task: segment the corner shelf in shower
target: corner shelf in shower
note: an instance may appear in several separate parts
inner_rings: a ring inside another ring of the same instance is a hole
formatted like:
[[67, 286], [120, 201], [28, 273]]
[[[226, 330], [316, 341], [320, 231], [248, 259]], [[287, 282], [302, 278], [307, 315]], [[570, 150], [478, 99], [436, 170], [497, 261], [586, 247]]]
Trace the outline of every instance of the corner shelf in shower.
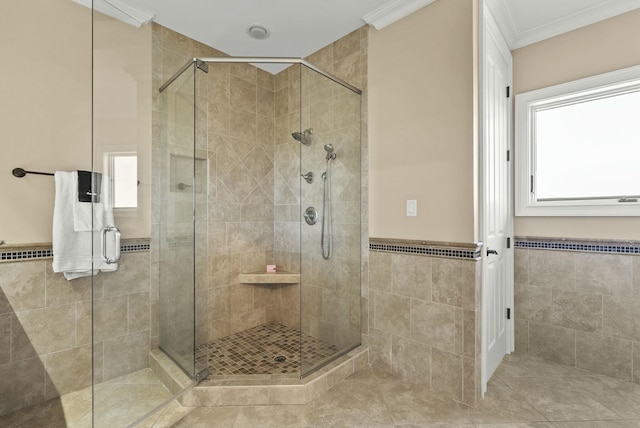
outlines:
[[268, 273], [264, 272], [244, 273], [239, 274], [239, 282], [245, 284], [296, 284], [300, 282], [300, 274], [282, 271], [283, 272]]

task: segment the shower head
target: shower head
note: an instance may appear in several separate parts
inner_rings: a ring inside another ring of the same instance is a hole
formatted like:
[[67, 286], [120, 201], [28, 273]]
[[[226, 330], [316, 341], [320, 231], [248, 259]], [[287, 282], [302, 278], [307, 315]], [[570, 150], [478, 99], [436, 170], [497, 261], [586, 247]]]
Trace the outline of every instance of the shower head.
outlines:
[[294, 139], [300, 143], [306, 145], [310, 145], [313, 139], [313, 128], [308, 128], [301, 133], [301, 132], [295, 132], [291, 134]]
[[324, 145], [324, 149], [327, 153], [326, 158], [327, 161], [336, 159], [336, 154], [332, 145], [333, 144], [326, 144]]

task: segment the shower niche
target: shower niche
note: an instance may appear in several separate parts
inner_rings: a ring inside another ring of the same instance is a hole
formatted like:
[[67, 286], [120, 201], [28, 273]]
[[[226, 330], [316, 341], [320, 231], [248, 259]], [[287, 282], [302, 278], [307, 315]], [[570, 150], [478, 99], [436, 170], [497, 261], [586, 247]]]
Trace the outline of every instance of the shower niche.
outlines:
[[[159, 187], [160, 281], [160, 348], [189, 374], [208, 372], [208, 380], [250, 375], [301, 378], [360, 345], [361, 255], [361, 213], [360, 90], [303, 60], [217, 57], [193, 59], [162, 86], [160, 96], [161, 119], [157, 161], [168, 169]], [[308, 207], [314, 207], [317, 214], [315, 224], [308, 224], [304, 215]], [[186, 244], [179, 262], [174, 262], [178, 244]], [[193, 316], [184, 316], [191, 300]], [[276, 265], [276, 272], [267, 272], [267, 265]], [[192, 340], [183, 340], [190, 327]], [[184, 216], [170, 215], [180, 210]]]

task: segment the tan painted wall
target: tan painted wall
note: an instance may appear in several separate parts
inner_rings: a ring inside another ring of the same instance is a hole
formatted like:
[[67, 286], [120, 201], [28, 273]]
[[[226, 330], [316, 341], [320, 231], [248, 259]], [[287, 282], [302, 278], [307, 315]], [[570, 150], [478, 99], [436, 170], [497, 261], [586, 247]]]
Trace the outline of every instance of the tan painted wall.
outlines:
[[[566, 34], [513, 51], [514, 75], [514, 90], [515, 94], [640, 64], [640, 50], [637, 46], [640, 35], [640, 9], [632, 12], [576, 30]], [[515, 217], [515, 234], [519, 236], [532, 236], [640, 240], [640, 218], [634, 217]]]
[[[11, 175], [11, 170], [16, 167], [39, 171], [91, 169], [91, 99], [92, 18], [90, 10], [68, 0], [6, 0], [0, 7], [0, 106], [0, 239], [9, 244], [50, 242], [54, 193], [54, 178], [33, 175], [18, 179]], [[150, 147], [150, 100], [151, 46], [149, 29], [137, 30], [134, 36], [131, 31], [135, 29], [124, 24], [104, 21], [96, 24], [96, 31], [108, 28], [112, 33], [108, 46], [101, 46], [111, 59], [120, 58], [114, 65], [122, 71], [104, 88], [97, 87], [96, 100], [101, 102], [97, 110], [113, 112], [116, 105], [122, 112], [122, 101], [136, 103], [123, 111], [146, 112], [136, 117], [111, 117], [109, 125], [96, 130], [96, 137], [103, 145], [123, 141]], [[116, 224], [122, 226], [124, 238], [149, 236], [149, 210], [147, 202], [146, 212], [131, 218], [116, 218]], [[147, 83], [140, 83], [136, 97], [122, 98], [132, 86], [118, 86], [126, 68], [135, 65], [133, 75], [139, 76], [139, 66], [148, 70]], [[148, 38], [147, 55], [131, 55], [131, 50], [121, 49], [119, 43], [127, 39], [131, 45], [131, 37]], [[140, 173], [150, 175], [150, 158], [139, 167]], [[149, 188], [141, 187], [141, 201], [149, 201]], [[125, 61], [135, 57], [135, 62]]]
[[[370, 210], [370, 237], [417, 239], [458, 242], [471, 242], [476, 240], [475, 214], [474, 107], [474, 2], [463, 0], [440, 0], [381, 30], [369, 29], [369, 66]], [[405, 216], [406, 199], [418, 199], [418, 217]]]
[[0, 11], [0, 67], [2, 77], [0, 81], [0, 190], [0, 239], [9, 243], [50, 242], [54, 193], [53, 177], [29, 176], [19, 180], [11, 175], [11, 170], [16, 167], [40, 171], [90, 169], [91, 163], [91, 11], [67, 0], [3, 1]]

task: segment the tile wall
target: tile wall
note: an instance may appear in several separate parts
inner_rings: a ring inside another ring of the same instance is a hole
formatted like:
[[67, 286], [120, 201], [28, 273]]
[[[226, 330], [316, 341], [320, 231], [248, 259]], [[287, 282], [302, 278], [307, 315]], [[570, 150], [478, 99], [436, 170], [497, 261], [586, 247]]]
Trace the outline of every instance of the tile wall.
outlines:
[[91, 385], [92, 355], [91, 330], [91, 315], [93, 309], [96, 321], [94, 335], [95, 368], [93, 373], [97, 384], [148, 366], [151, 328], [150, 307], [149, 252], [123, 253], [117, 272], [101, 273], [94, 277], [94, 292], [92, 297], [91, 277], [68, 281], [61, 274], [52, 272], [50, 258], [28, 261], [0, 262], [0, 396], [0, 416]]
[[515, 250], [515, 321], [516, 353], [526, 353], [560, 363], [620, 379], [640, 383], [640, 256], [608, 252], [556, 250], [520, 247]]
[[475, 406], [479, 399], [480, 353], [480, 342], [481, 262], [477, 258], [463, 259], [375, 251], [371, 251], [369, 276], [370, 298], [370, 321], [369, 338], [370, 362], [391, 370], [394, 374], [413, 382], [426, 385], [432, 389], [467, 405]]

